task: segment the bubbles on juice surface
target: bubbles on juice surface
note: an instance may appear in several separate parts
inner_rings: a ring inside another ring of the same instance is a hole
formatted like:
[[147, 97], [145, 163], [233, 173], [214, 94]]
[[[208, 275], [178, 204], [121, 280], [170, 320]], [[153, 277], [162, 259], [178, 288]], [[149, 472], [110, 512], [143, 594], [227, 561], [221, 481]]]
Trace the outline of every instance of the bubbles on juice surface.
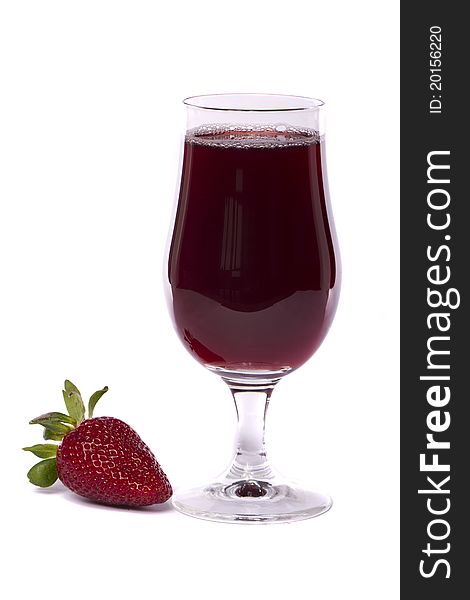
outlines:
[[245, 127], [234, 125], [206, 125], [186, 131], [185, 143], [224, 148], [284, 148], [288, 146], [303, 146], [320, 143], [321, 138], [318, 132], [314, 130], [291, 127], [281, 124], [269, 126], [263, 125], [258, 126], [254, 125]]

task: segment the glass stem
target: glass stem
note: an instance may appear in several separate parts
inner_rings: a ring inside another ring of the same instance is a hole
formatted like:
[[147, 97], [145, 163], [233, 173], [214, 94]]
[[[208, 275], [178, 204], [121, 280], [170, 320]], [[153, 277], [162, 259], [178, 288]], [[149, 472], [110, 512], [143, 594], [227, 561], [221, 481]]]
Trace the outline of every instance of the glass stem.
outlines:
[[269, 387], [245, 389], [229, 385], [234, 399], [238, 420], [238, 426], [236, 440], [236, 454], [232, 465], [227, 475], [229, 479], [242, 480], [265, 480], [274, 477], [266, 457], [266, 453], [264, 437], [265, 433], [265, 418], [270, 398], [274, 385]]

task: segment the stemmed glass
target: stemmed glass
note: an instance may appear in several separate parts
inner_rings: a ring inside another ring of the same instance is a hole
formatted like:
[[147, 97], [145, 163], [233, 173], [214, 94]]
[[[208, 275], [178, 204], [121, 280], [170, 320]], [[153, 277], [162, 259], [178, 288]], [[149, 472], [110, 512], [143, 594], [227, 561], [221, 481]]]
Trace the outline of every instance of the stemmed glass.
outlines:
[[281, 378], [300, 366], [312, 356], [324, 338], [335, 314], [340, 284], [340, 269], [328, 192], [324, 152], [323, 101], [308, 98], [282, 95], [221, 94], [186, 98], [187, 123], [179, 198], [168, 262], [169, 304], [176, 331], [187, 350], [209, 370], [219, 375], [228, 385], [234, 398], [238, 419], [236, 454], [230, 467], [211, 484], [175, 494], [173, 502], [176, 509], [191, 516], [226, 522], [278, 522], [300, 520], [318, 515], [330, 509], [331, 500], [328, 496], [303, 489], [278, 475], [268, 462], [264, 442], [265, 417], [272, 391]]

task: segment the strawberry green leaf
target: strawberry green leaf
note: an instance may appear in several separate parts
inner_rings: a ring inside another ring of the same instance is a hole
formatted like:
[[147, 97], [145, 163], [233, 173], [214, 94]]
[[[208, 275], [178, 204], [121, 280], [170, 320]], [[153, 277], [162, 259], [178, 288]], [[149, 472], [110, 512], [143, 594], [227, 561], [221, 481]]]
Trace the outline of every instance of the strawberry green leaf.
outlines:
[[81, 394], [77, 387], [70, 381], [69, 380], [65, 380], [64, 385], [65, 390], [67, 393], [74, 392], [80, 396], [81, 396]]
[[43, 436], [44, 440], [62, 441], [63, 437], [64, 439], [65, 434], [60, 434], [54, 433], [47, 429], [44, 429]]
[[42, 425], [46, 428], [46, 429], [55, 434], [60, 434], [64, 436], [74, 429], [62, 423], [56, 422], [46, 422], [44, 423], [38, 423]]
[[25, 451], [29, 451], [36, 455], [37, 457], [42, 458], [50, 458], [56, 456], [58, 446], [54, 444], [38, 444], [31, 447], [24, 447], [23, 450]]
[[63, 423], [65, 424], [76, 425], [76, 421], [71, 417], [63, 413], [53, 411], [55, 412], [50, 412], [43, 414], [36, 418], [31, 420], [29, 424], [37, 424], [35, 423], [43, 424], [44, 421], [53, 422]]
[[69, 414], [74, 420], [78, 425], [82, 421], [85, 415], [85, 409], [83, 401], [80, 393], [76, 387], [70, 382], [66, 380], [64, 385], [65, 389], [62, 393], [67, 410]]
[[41, 461], [32, 467], [27, 474], [29, 481], [35, 485], [41, 487], [50, 487], [58, 478], [56, 458], [49, 458]]
[[92, 418], [94, 410], [95, 407], [100, 398], [109, 390], [108, 386], [106, 386], [101, 390], [96, 391], [91, 397], [90, 397], [88, 405], [88, 418]]
[[59, 418], [51, 415], [59, 415], [62, 413], [47, 413], [30, 421], [30, 424], [39, 424], [43, 426], [52, 433], [65, 435], [70, 432], [74, 428], [69, 425], [63, 424], [63, 418]]

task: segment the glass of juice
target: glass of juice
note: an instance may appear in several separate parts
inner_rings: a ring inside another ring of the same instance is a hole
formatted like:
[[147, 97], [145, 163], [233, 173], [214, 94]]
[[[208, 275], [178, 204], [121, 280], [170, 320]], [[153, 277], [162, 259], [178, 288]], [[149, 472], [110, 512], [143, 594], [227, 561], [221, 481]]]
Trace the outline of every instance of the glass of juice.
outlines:
[[307, 490], [287, 480], [274, 471], [267, 459], [264, 438], [265, 415], [274, 387], [285, 376], [305, 363], [315, 352], [326, 335], [335, 313], [340, 287], [340, 266], [326, 177], [323, 102], [312, 98], [265, 94], [217, 94], [186, 98], [187, 120], [179, 196], [168, 262], [168, 298], [175, 329], [185, 347], [195, 359], [226, 382], [234, 398], [238, 421], [236, 451], [231, 466], [211, 483], [194, 489], [177, 491], [173, 501], [175, 508], [186, 514], [215, 521], [258, 523], [294, 521], [319, 515], [331, 507], [329, 496]]

